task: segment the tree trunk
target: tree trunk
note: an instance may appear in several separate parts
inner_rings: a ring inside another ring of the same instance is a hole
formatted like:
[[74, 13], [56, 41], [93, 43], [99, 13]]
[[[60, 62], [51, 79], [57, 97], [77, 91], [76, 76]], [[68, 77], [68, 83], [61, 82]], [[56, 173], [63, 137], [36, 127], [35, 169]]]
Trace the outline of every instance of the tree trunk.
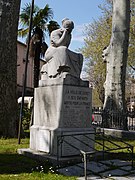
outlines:
[[17, 126], [16, 128], [17, 120], [17, 115], [18, 111], [17, 106], [17, 36], [18, 22], [20, 6], [20, 1], [16, 0], [0, 0], [0, 136], [7, 137], [15, 137], [17, 134]]
[[35, 49], [34, 65], [34, 88], [38, 87], [39, 80], [40, 68], [40, 60], [41, 46], [41, 42], [36, 42]]
[[[123, 116], [125, 112], [126, 114], [125, 92], [125, 81], [126, 71], [128, 52], [129, 35], [130, 21], [130, 1], [128, 0], [113, 0], [113, 8], [112, 29], [112, 34], [109, 46], [104, 50], [103, 55], [105, 60], [107, 64], [106, 76], [106, 80], [104, 85], [105, 91], [105, 95], [104, 108], [105, 112], [111, 112], [111, 115], [115, 116], [114, 117], [114, 122], [113, 122], [115, 127], [119, 126], [123, 129], [127, 128], [126, 118], [125, 117], [127, 116]], [[110, 128], [111, 124], [110, 119], [107, 117], [105, 121], [105, 126]], [[119, 118], [116, 118], [116, 114], [118, 115], [119, 113]], [[119, 124], [118, 126], [118, 122], [119, 120]]]

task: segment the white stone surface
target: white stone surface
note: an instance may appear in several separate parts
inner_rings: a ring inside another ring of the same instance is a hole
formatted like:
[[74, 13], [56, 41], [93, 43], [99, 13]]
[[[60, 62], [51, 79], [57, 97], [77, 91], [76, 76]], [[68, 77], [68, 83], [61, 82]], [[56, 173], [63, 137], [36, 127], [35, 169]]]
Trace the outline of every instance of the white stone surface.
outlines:
[[[92, 124], [91, 115], [92, 117], [92, 93], [90, 88], [81, 86], [75, 86], [67, 85], [63, 84], [55, 84], [37, 88], [35, 89], [34, 100], [34, 121], [33, 125], [30, 130], [30, 148], [37, 151], [47, 152], [51, 155], [54, 155], [60, 157], [79, 155], [81, 150], [86, 151], [91, 151], [94, 146], [94, 142], [90, 138], [94, 139], [94, 131], [91, 124]], [[58, 140], [59, 137], [59, 142]]]
[[65, 74], [70, 74], [75, 77], [80, 78], [83, 62], [83, 58], [82, 54], [74, 52], [68, 49], [69, 43], [70, 45], [71, 37], [72, 37], [71, 33], [74, 27], [74, 25], [73, 21], [72, 21], [67, 18], [66, 17], [63, 21], [62, 19], [62, 26], [64, 27], [55, 30], [51, 32], [50, 39], [50, 45], [46, 52], [45, 53], [45, 58], [46, 64], [44, 65], [43, 66], [41, 70], [42, 76], [41, 74], [41, 79], [45, 79], [50, 78], [50, 79], [55, 78], [63, 78], [63, 74], [65, 77]]
[[34, 102], [34, 125], [44, 126], [47, 128], [51, 128], [55, 129], [59, 127], [62, 128], [90, 128], [91, 126], [91, 117], [92, 111], [91, 106], [92, 100], [91, 90], [90, 88], [73, 86], [61, 85], [57, 85], [53, 86], [50, 86], [37, 88], [35, 89]]
[[49, 130], [44, 128], [45, 127], [39, 126], [41, 127], [37, 126], [35, 126], [35, 125], [31, 127], [30, 130], [30, 148], [37, 151], [41, 151], [49, 153], [50, 151], [50, 138], [51, 140], [50, 132]]
[[[80, 154], [80, 150], [87, 151], [91, 151], [93, 146], [94, 146], [94, 142], [93, 141], [89, 139], [89, 137], [93, 139], [94, 139], [94, 130], [91, 128], [76, 128], [68, 128], [62, 129], [64, 128], [59, 128], [56, 130], [45, 129], [45, 127], [39, 126], [32, 126], [30, 130], [30, 148], [37, 151], [41, 151], [49, 153], [52, 155], [55, 155], [59, 157], [69, 156], [78, 155]], [[87, 133], [87, 138], [86, 136]], [[59, 137], [59, 142], [58, 140]], [[87, 147], [86, 145], [87, 143]]]
[[39, 87], [53, 86], [56, 85], [65, 85], [76, 86], [87, 87], [88, 89], [89, 85], [89, 81], [84, 81], [79, 78], [79, 79], [74, 77], [69, 74], [68, 74], [64, 77], [66, 78], [62, 78], [48, 79], [44, 79], [43, 76], [45, 75], [42, 75], [42, 79], [40, 80], [39, 81]]

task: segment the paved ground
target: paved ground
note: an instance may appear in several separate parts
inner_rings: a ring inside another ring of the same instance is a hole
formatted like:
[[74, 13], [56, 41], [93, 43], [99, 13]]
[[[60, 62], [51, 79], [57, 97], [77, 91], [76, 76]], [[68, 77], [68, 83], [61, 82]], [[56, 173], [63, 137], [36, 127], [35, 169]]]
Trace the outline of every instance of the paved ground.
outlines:
[[[128, 162], [117, 159], [113, 160], [111, 160], [95, 162], [93, 161], [87, 163], [87, 180], [135, 180], [135, 167], [133, 168], [132, 169], [131, 162]], [[84, 165], [83, 163], [79, 163], [79, 164], [60, 169], [59, 170], [60, 173], [65, 175], [68, 176], [77, 176], [78, 178], [78, 180], [85, 180], [84, 173]]]

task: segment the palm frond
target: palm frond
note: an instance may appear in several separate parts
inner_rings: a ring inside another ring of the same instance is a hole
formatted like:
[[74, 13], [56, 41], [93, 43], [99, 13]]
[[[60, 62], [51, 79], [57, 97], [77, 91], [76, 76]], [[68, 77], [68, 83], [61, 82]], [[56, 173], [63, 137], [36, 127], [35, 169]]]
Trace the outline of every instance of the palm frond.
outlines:
[[18, 36], [23, 38], [27, 36], [29, 29], [29, 28], [22, 29], [22, 28], [18, 30]]
[[23, 13], [21, 15], [20, 13], [19, 19], [20, 25], [24, 26], [28, 26], [29, 24], [29, 16], [27, 14]]
[[[26, 13], [24, 14], [30, 15], [31, 7], [31, 3], [27, 3], [24, 5], [24, 9], [23, 7], [21, 13]], [[41, 9], [36, 5], [34, 5], [33, 14], [39, 11]]]
[[61, 27], [60, 26], [56, 21], [49, 21], [49, 24], [47, 24], [47, 27], [49, 35], [50, 35], [52, 31], [57, 29]]
[[[19, 19], [20, 25], [25, 26], [29, 26], [30, 17], [31, 5], [30, 3], [26, 3], [24, 8], [22, 8], [22, 10], [19, 16]], [[34, 7], [33, 14], [33, 18], [35, 14], [40, 10], [38, 6], [35, 5]]]
[[50, 9], [48, 4], [42, 9], [41, 9], [36, 13], [34, 18], [33, 19], [33, 27], [37, 26], [41, 28], [44, 28], [44, 26], [47, 22], [53, 18], [53, 12], [51, 8]]

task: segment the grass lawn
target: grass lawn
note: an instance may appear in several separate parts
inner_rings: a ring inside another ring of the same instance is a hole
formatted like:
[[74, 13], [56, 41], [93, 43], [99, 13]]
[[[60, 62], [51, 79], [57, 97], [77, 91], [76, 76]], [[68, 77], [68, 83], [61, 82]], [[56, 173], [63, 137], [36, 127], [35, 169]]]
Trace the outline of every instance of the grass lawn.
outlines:
[[70, 180], [74, 180], [77, 178], [75, 177], [66, 177], [62, 175], [60, 175], [56, 172], [54, 172], [51, 166], [47, 161], [43, 163], [39, 162], [36, 161], [18, 154], [17, 151], [17, 149], [21, 148], [25, 148], [29, 147], [29, 138], [22, 139], [20, 145], [18, 144], [18, 140], [16, 139], [7, 139], [1, 138], [0, 141], [0, 180], [24, 180], [40, 180], [38, 179], [45, 180], [65, 180], [63, 179]]
[[[0, 180], [40, 180], [38, 179], [45, 180], [75, 180], [78, 178], [74, 177], [66, 177], [57, 173], [57, 172], [53, 170], [52, 165], [47, 161], [43, 163], [18, 154], [16, 149], [23, 148], [28, 148], [29, 146], [29, 138], [27, 138], [21, 139], [21, 144], [19, 145], [17, 139], [7, 139], [1, 138], [0, 141]], [[111, 158], [126, 158], [126, 160], [129, 160], [131, 156], [129, 150], [127, 149], [122, 149], [124, 150], [119, 150], [115, 151], [113, 157]], [[108, 142], [105, 142], [105, 145], [113, 149], [116, 147], [112, 144], [109, 144]], [[125, 141], [127, 142], [135, 147], [135, 140], [131, 140], [133, 141]], [[122, 148], [123, 144], [121, 141], [114, 141], [114, 143], [119, 144]], [[95, 144], [96, 149], [100, 150], [103, 148], [97, 144]], [[101, 144], [102, 144], [102, 140], [98, 140]], [[135, 154], [133, 156], [135, 159]]]
[[[105, 160], [112, 159], [119, 159], [128, 161], [132, 162], [133, 159], [133, 163], [135, 167], [135, 140], [123, 139], [122, 137], [122, 139], [110, 137], [104, 136], [105, 138], [100, 137], [102, 136], [95, 136], [96, 143], [95, 144], [95, 149], [99, 151], [103, 151], [103, 138], [104, 140], [104, 151], [106, 151], [110, 153], [106, 153]], [[130, 146], [130, 145], [133, 146], [133, 153], [132, 155], [132, 150]]]

